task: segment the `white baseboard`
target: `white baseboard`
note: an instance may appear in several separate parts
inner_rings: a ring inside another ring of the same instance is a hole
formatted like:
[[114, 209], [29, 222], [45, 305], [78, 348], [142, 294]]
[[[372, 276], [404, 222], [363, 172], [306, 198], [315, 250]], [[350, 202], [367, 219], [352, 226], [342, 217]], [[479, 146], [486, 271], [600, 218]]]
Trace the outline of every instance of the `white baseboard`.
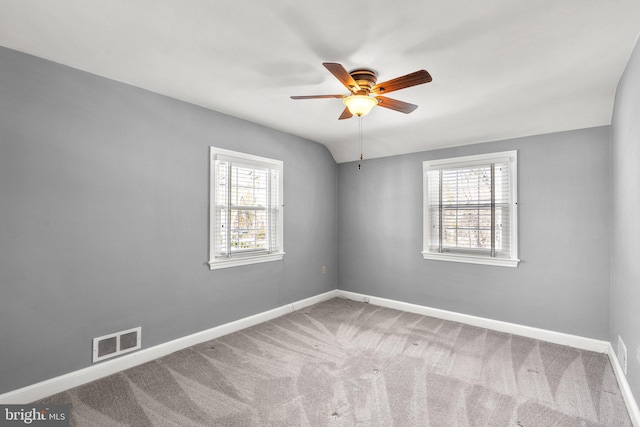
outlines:
[[164, 356], [191, 346], [217, 338], [284, 315], [338, 296], [338, 290], [331, 291], [231, 322], [203, 331], [135, 352], [57, 377], [15, 390], [0, 395], [0, 404], [26, 404], [69, 389], [113, 374]]
[[596, 352], [607, 353], [612, 365], [634, 426], [640, 427], [640, 412], [612, 346], [609, 342], [479, 317], [388, 299], [340, 290], [334, 290], [324, 293], [235, 321], [132, 353], [79, 370], [0, 395], [0, 404], [25, 404], [113, 374], [164, 356], [191, 346], [214, 339], [287, 314], [335, 297], [341, 297], [357, 301], [366, 301], [375, 305], [452, 321], [503, 332]]
[[363, 301], [368, 298], [369, 303], [380, 306], [423, 315], [489, 329], [554, 343], [605, 354], [609, 347], [609, 342], [558, 332], [551, 331], [517, 324], [480, 317], [414, 304], [341, 290], [337, 291], [340, 296], [357, 301]]
[[632, 422], [635, 427], [640, 427], [640, 410], [631, 390], [621, 365], [615, 353], [613, 345], [609, 342], [609, 347], [607, 353], [615, 374]]

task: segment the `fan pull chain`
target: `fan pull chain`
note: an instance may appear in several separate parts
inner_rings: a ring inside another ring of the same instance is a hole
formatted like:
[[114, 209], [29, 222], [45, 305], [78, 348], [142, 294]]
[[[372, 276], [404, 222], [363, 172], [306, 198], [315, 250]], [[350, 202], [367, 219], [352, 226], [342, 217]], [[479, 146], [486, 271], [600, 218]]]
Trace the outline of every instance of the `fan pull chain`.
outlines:
[[[360, 158], [361, 162], [363, 160], [362, 145], [362, 116], [358, 116], [359, 122], [359, 134], [360, 154]], [[361, 165], [359, 162], [358, 168], [359, 170], [361, 169]]]

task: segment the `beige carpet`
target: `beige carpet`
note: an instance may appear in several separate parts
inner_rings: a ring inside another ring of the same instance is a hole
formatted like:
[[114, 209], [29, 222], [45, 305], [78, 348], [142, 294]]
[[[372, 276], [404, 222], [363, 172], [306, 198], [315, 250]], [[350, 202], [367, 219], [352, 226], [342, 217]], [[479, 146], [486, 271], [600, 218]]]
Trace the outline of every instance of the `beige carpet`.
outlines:
[[594, 353], [451, 322], [336, 298], [239, 332], [177, 352], [168, 356], [48, 398], [43, 402], [71, 404], [71, 425], [80, 426], [447, 426], [632, 426], [607, 355]]

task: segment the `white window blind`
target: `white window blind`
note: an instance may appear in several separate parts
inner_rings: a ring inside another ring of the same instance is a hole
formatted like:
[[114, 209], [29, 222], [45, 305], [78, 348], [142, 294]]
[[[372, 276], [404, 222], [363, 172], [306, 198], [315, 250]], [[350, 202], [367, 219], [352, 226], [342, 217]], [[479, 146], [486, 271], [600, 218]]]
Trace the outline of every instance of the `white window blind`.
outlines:
[[517, 266], [517, 248], [516, 177], [516, 151], [427, 162], [423, 164], [425, 184], [424, 223], [425, 232], [423, 254], [425, 258], [509, 266]]
[[226, 267], [282, 259], [283, 251], [282, 240], [282, 161], [264, 158], [212, 147], [211, 152], [211, 222], [210, 263], [211, 268]]

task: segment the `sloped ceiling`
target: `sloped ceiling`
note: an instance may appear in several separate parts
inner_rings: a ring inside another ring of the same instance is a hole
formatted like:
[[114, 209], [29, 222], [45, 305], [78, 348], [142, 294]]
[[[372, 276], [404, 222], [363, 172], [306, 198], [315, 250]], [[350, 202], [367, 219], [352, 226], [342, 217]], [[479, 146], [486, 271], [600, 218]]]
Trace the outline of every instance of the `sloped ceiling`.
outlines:
[[419, 105], [416, 111], [408, 115], [378, 107], [362, 120], [365, 157], [371, 158], [479, 142], [610, 124], [616, 85], [640, 31], [640, 2], [636, 0], [490, 0], [324, 1], [282, 0], [255, 1], [235, 0], [0, 0], [0, 45], [216, 110], [322, 143], [329, 148], [337, 162], [353, 161], [359, 156], [358, 119], [336, 120], [344, 107], [339, 99], [293, 101], [288, 96], [345, 93], [344, 87], [322, 66], [322, 62], [339, 62], [349, 69], [367, 67], [377, 70], [381, 82], [424, 68], [431, 73], [434, 82], [392, 93], [388, 96]]

